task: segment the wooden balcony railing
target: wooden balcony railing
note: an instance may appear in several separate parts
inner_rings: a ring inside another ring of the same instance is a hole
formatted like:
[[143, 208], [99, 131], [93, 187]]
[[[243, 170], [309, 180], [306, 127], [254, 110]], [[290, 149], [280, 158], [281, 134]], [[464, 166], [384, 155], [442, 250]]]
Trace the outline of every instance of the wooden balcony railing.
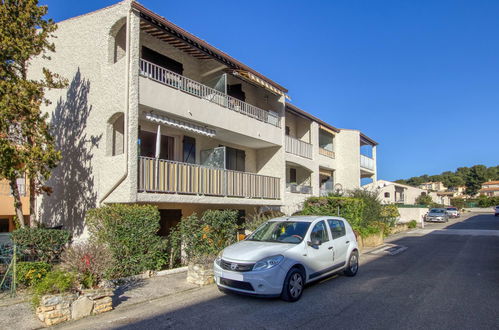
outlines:
[[327, 157], [332, 158], [334, 159], [335, 157], [335, 152], [333, 151], [328, 150], [323, 148], [319, 148], [319, 154]]
[[311, 144], [292, 137], [286, 135], [285, 140], [285, 148], [286, 152], [300, 156], [305, 158], [312, 159], [312, 146]]
[[277, 113], [268, 110], [264, 110], [235, 98], [224, 93], [193, 80], [142, 59], [140, 59], [140, 74], [153, 80], [184, 92], [212, 102], [229, 109], [240, 113], [275, 126], [280, 128], [280, 119]]
[[199, 165], [152, 158], [144, 157], [139, 157], [139, 181], [138, 188], [139, 192], [172, 193], [232, 197], [263, 199], [280, 199], [280, 179], [275, 177], [266, 176], [250, 173], [208, 167]]

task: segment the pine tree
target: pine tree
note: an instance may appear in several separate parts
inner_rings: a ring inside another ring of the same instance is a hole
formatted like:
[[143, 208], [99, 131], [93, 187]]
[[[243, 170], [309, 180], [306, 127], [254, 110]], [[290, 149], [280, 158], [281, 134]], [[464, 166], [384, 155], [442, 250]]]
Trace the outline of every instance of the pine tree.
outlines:
[[60, 159], [60, 153], [56, 150], [47, 121], [47, 114], [43, 115], [39, 106], [51, 103], [44, 97], [44, 93], [47, 88], [63, 88], [67, 83], [57, 75], [44, 68], [42, 78], [38, 80], [28, 79], [28, 72], [30, 59], [41, 56], [45, 59], [51, 60], [47, 53], [55, 51], [55, 45], [49, 40], [58, 26], [50, 19], [43, 19], [49, 9], [45, 6], [38, 6], [38, 0], [0, 0], [0, 179], [8, 179], [13, 194], [17, 220], [20, 225], [24, 226], [20, 194], [17, 184], [17, 178], [25, 177], [29, 180], [30, 212], [32, 224], [35, 214], [34, 209], [36, 195], [45, 191], [49, 193], [50, 189], [42, 184], [49, 178], [51, 171]]

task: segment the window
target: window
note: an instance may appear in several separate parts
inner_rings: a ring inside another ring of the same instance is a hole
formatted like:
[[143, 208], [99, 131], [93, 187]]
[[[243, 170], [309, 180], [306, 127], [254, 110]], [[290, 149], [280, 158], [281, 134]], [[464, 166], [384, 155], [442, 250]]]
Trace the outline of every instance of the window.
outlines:
[[322, 244], [323, 243], [329, 241], [329, 239], [326, 227], [324, 221], [320, 221], [320, 222], [316, 224], [312, 230], [310, 237], [312, 242], [315, 240], [320, 240]]
[[285, 135], [288, 136], [290, 135], [290, 127], [289, 126], [285, 126]]
[[390, 198], [390, 193], [389, 192], [385, 192], [384, 195], [385, 198]]
[[290, 168], [289, 171], [289, 182], [292, 183], [296, 183], [297, 181], [297, 172], [295, 168]]
[[[156, 154], [156, 142], [157, 134], [150, 132], [141, 130], [139, 136], [140, 156], [154, 158]], [[174, 138], [166, 135], [161, 135], [161, 147], [159, 155], [160, 159], [170, 160], [174, 160]]]
[[186, 163], [196, 164], [196, 141], [193, 137], [184, 136], [183, 143], [183, 161]]
[[343, 221], [339, 220], [329, 219], [328, 222], [331, 231], [332, 237], [333, 239], [337, 239], [346, 235], [346, 230]]
[[245, 151], [243, 150], [227, 147], [226, 148], [226, 169], [245, 172]]
[[142, 47], [142, 58], [145, 60], [162, 67], [166, 69], [181, 75], [183, 74], [183, 64], [150, 49], [146, 47]]
[[0, 219], [0, 232], [2, 233], [9, 232], [9, 219], [2, 218], [4, 219]]
[[111, 137], [111, 156], [119, 155], [124, 153], [124, 116], [122, 113], [115, 116], [114, 115], [111, 119], [112, 132]]
[[326, 150], [331, 151], [333, 151], [333, 135], [330, 134], [322, 130], [320, 130], [319, 133], [319, 147]]
[[227, 93], [228, 95], [240, 100], [244, 102], [245, 100], [245, 93], [242, 88], [242, 84], [235, 84], [233, 85], [228, 85], [227, 88]]

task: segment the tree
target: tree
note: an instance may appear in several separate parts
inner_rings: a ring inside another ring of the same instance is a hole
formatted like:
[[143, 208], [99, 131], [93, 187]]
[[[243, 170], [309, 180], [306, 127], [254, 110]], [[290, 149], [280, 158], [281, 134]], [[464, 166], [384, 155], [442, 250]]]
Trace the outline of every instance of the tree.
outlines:
[[416, 198], [415, 203], [419, 205], [429, 205], [433, 203], [432, 197], [427, 194], [422, 193], [419, 197]]
[[61, 155], [56, 149], [47, 124], [47, 114], [43, 115], [40, 109], [41, 105], [51, 103], [44, 96], [45, 88], [63, 88], [67, 82], [47, 69], [43, 68], [43, 77], [38, 80], [28, 79], [28, 69], [30, 60], [38, 56], [50, 60], [46, 53], [56, 51], [53, 43], [49, 41], [57, 27], [51, 19], [47, 20], [43, 18], [47, 13], [47, 6], [38, 6], [38, 0], [0, 0], [0, 178], [8, 180], [13, 194], [17, 220], [20, 225], [24, 227], [21, 198], [17, 184], [17, 178], [25, 177], [29, 180], [30, 206], [30, 221], [34, 220], [35, 212], [34, 208], [36, 195], [45, 192], [50, 193], [50, 188], [43, 185], [50, 175], [51, 169], [55, 167]]
[[480, 190], [481, 186], [483, 182], [487, 181], [487, 168], [483, 165], [476, 165], [471, 167], [466, 179], [466, 192], [468, 195], [473, 196], [477, 194], [478, 190]]

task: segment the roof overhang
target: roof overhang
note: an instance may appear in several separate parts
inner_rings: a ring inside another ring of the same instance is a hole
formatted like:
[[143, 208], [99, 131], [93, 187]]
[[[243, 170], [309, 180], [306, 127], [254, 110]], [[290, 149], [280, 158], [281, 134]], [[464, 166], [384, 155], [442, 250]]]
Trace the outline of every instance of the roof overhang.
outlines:
[[374, 140], [370, 138], [361, 132], [360, 135], [361, 143], [362, 143], [375, 146], [379, 144]]
[[241, 70], [250, 73], [284, 95], [288, 90], [260, 73], [254, 70], [204, 41], [148, 9], [139, 3], [134, 1], [131, 4], [132, 8], [138, 11], [141, 19], [141, 29], [162, 40], [171, 44], [175, 47], [199, 59], [214, 59], [226, 65], [230, 68], [236, 70]]
[[296, 114], [300, 116], [316, 122], [320, 124], [325, 130], [330, 130], [330, 133], [334, 134], [335, 133], [339, 133], [340, 131], [339, 129], [327, 123], [320, 119], [301, 109], [289, 103], [286, 103], [286, 110]]

